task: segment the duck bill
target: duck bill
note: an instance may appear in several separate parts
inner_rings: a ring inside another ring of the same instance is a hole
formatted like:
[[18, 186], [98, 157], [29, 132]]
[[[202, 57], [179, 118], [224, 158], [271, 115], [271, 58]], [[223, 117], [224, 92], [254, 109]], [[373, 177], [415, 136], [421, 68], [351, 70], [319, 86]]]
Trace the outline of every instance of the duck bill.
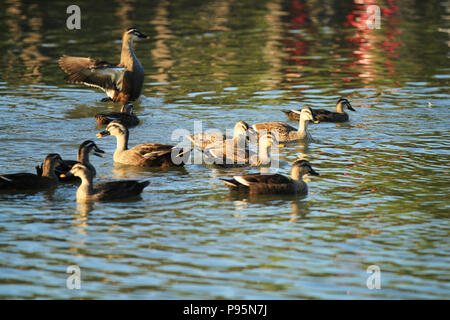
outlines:
[[309, 175], [315, 176], [319, 176], [320, 174], [316, 172], [316, 171], [311, 168], [310, 173], [309, 171]]
[[313, 121], [311, 121], [315, 124], [321, 123], [320, 122], [313, 113]]
[[106, 153], [106, 152], [102, 150], [97, 147], [94, 148], [94, 152], [93, 154], [97, 156], [103, 158], [104, 156], [102, 155]]
[[150, 39], [150, 37], [141, 33], [137, 36], [140, 38], [146, 39]]
[[102, 138], [111, 134], [109, 132], [105, 130], [106, 131], [102, 131], [102, 132], [96, 134], [96, 135], [98, 138]]
[[356, 111], [350, 104], [349, 102], [347, 105], [347, 108], [352, 111], [356, 112]]
[[73, 174], [69, 171], [65, 173], [59, 175], [60, 178], [66, 178], [73, 177]]

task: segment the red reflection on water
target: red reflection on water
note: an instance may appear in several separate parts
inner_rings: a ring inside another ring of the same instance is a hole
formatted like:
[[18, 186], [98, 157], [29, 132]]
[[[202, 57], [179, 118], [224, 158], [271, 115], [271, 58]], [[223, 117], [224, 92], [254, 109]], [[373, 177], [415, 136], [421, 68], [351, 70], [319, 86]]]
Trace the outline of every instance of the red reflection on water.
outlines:
[[[376, 76], [387, 76], [379, 72], [381, 62], [384, 67], [392, 76], [397, 73], [395, 66], [392, 60], [399, 57], [397, 50], [403, 43], [395, 38], [401, 32], [397, 27], [398, 23], [395, 17], [398, 7], [395, 0], [386, 0], [382, 2], [375, 0], [355, 0], [351, 12], [346, 15], [346, 19], [345, 26], [353, 26], [356, 30], [354, 36], [346, 39], [350, 43], [353, 48], [353, 55], [356, 59], [349, 64], [341, 66], [353, 70], [363, 69], [357, 76], [360, 78], [363, 83], [368, 83], [376, 78]], [[381, 15], [380, 22], [380, 29], [373, 28], [369, 28], [368, 22], [374, 12], [368, 12], [368, 7], [371, 5], [379, 6]]]
[[[302, 56], [306, 55], [306, 53], [309, 47], [309, 43], [307, 41], [300, 39], [290, 40], [286, 39], [282, 42], [284, 42], [291, 53], [289, 60], [293, 61], [294, 65], [307, 65], [311, 61], [302, 59]], [[291, 21], [290, 28], [294, 30], [302, 30], [306, 29], [307, 25], [307, 19], [308, 15], [305, 7], [302, 0], [291, 0]]]

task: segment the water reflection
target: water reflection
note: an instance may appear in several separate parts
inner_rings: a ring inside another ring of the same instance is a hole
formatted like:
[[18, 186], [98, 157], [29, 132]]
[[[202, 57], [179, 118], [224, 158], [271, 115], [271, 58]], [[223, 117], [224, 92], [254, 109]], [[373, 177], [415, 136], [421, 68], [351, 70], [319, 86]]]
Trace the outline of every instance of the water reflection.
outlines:
[[[169, 4], [168, 0], [158, 1], [155, 16], [149, 23], [155, 26], [156, 35], [154, 38], [155, 48], [150, 51], [155, 63], [156, 70], [149, 77], [155, 81], [162, 84], [169, 82], [169, 71], [175, 62], [172, 57], [170, 48], [166, 42], [174, 37], [170, 28], [169, 13], [168, 8]], [[164, 86], [157, 86], [158, 93], [166, 92], [168, 89]]]
[[86, 202], [77, 202], [77, 213], [73, 215], [74, 219], [74, 223], [73, 225], [77, 227], [79, 231], [79, 233], [81, 233], [85, 234], [85, 229], [88, 225], [87, 223], [88, 219], [88, 215], [94, 208], [94, 202], [90, 201]]
[[174, 174], [183, 176], [184, 175], [188, 175], [189, 173], [185, 167], [168, 167], [164, 168], [156, 167], [142, 167], [126, 165], [118, 163], [114, 163], [112, 171], [113, 173], [112, 178], [117, 180], [130, 178], [135, 179], [141, 179], [148, 178], [152, 177], [152, 174], [163, 175], [171, 171]]
[[[136, 5], [136, 1], [132, 0], [122, 0], [120, 1], [116, 1], [117, 4], [115, 13], [117, 17], [116, 19], [121, 30], [126, 30], [127, 29], [131, 27], [138, 27], [136, 26], [135, 25], [135, 21], [134, 21], [129, 17], [135, 12], [133, 11], [137, 10]], [[117, 36], [121, 36], [123, 31], [122, 32], [117, 34]], [[146, 33], [145, 31], [142, 32]]]
[[[24, 76], [31, 82], [37, 84], [44, 84], [43, 77], [41, 72], [41, 68], [50, 62], [51, 58], [42, 53], [41, 47], [44, 43], [42, 30], [43, 24], [43, 15], [38, 4], [29, 4], [25, 5], [19, 1], [9, 0], [6, 1], [9, 5], [6, 10], [7, 14], [7, 19], [5, 19], [5, 23], [8, 29], [7, 33], [11, 40], [14, 49], [9, 49], [6, 53], [7, 64], [10, 68], [5, 72], [17, 72], [22, 65], [26, 66]], [[25, 26], [22, 22], [27, 15], [31, 17], [25, 20], [29, 23]]]

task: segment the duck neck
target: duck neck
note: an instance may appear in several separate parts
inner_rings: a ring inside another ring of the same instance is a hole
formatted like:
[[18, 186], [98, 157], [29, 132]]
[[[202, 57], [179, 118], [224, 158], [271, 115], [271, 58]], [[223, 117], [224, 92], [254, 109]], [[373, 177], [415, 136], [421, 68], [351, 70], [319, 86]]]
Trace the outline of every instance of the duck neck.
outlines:
[[48, 177], [55, 180], [57, 179], [57, 177], [55, 173], [55, 168], [56, 166], [54, 162], [50, 160], [45, 160], [42, 169], [42, 176]]
[[336, 106], [336, 112], [339, 113], [345, 113], [343, 109], [343, 104], [341, 103], [337, 103]]
[[124, 66], [129, 70], [133, 69], [133, 66], [136, 59], [136, 57], [133, 50], [133, 41], [131, 37], [130, 38], [128, 34], [123, 35], [122, 43], [122, 47], [120, 64]]
[[301, 137], [306, 137], [310, 138], [310, 135], [307, 129], [309, 121], [310, 120], [306, 120], [301, 117], [300, 116], [298, 132]]
[[263, 141], [259, 143], [259, 148], [258, 146], [259, 152], [259, 157], [258, 159], [260, 164], [269, 164], [270, 162], [270, 145], [266, 145], [268, 144], [264, 142], [266, 141]]
[[120, 152], [124, 151], [128, 149], [128, 138], [129, 134], [127, 129], [125, 132], [120, 134], [116, 136], [117, 144], [116, 148], [116, 152]]
[[89, 151], [84, 148], [78, 151], [77, 160], [80, 164], [81, 163], [86, 166], [90, 164], [89, 159]]
[[298, 182], [303, 181], [303, 171], [302, 169], [295, 166], [294, 166], [291, 171], [291, 179], [294, 180]]
[[92, 178], [91, 178], [86, 175], [82, 175], [81, 177], [80, 175], [81, 183], [77, 190], [77, 198], [85, 198], [85, 197], [93, 194], [93, 191]]

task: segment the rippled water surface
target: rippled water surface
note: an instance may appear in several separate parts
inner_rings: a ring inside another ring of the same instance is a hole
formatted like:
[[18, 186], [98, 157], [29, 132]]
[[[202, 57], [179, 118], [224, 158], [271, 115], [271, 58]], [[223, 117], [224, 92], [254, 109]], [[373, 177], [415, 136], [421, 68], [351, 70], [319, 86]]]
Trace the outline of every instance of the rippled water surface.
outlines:
[[[75, 198], [76, 185], [64, 184], [52, 192], [29, 194], [0, 194], [0, 298], [32, 298], [257, 299], [316, 298], [349, 299], [383, 298], [404, 299], [450, 298], [449, 201], [450, 124], [449, 120], [449, 4], [441, 1], [373, 1], [381, 7], [381, 29], [367, 29], [364, 6], [349, 1], [281, 0], [152, 1], [151, 5], [144, 1], [77, 1], [82, 13], [81, 30], [68, 30], [65, 26], [67, 4], [63, 1], [46, 4], [11, 0], [0, 2], [0, 48], [0, 173], [32, 172], [48, 153], [56, 152], [68, 159], [75, 158], [78, 144], [100, 132], [92, 116], [100, 111], [120, 109], [118, 104], [98, 102], [105, 94], [93, 88], [65, 83], [57, 62], [61, 54], [96, 57], [119, 62], [121, 32], [133, 24], [152, 38], [136, 44], [136, 52], [146, 71], [143, 94], [134, 107], [142, 123], [130, 132], [130, 145], [147, 142], [178, 143], [170, 138], [174, 129], [194, 130], [194, 120], [202, 120], [202, 128], [225, 130], [241, 119], [248, 122], [289, 121], [280, 110], [307, 106], [332, 109], [338, 97], [347, 97], [358, 112], [350, 113], [351, 121], [343, 124], [322, 123], [309, 126], [315, 143], [288, 145], [280, 150], [280, 173], [288, 174], [291, 162], [299, 156], [309, 159], [319, 176], [310, 178], [308, 197], [253, 197], [232, 195], [218, 178], [259, 170], [254, 168], [218, 169], [191, 163], [182, 170], [132, 169], [113, 165], [114, 137], [97, 140], [100, 147], [109, 153], [103, 158], [91, 159], [97, 170], [96, 182], [136, 178], [151, 181], [139, 200], [109, 203], [77, 204]], [[81, 267], [81, 290], [66, 289], [67, 266]], [[366, 285], [370, 264], [381, 268], [381, 290], [369, 290]]]

